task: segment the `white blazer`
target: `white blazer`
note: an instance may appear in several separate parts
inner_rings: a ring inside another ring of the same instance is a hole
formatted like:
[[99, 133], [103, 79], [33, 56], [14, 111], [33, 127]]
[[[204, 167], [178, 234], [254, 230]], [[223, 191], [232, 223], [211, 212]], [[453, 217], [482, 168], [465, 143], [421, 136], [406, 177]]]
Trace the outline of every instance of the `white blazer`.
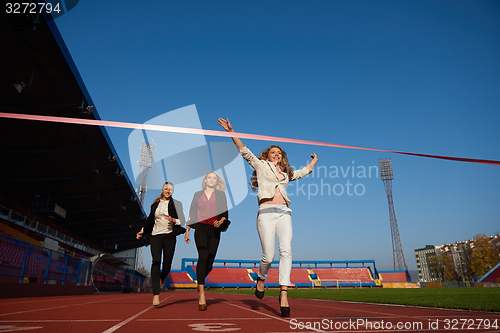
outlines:
[[307, 167], [301, 168], [303, 169], [293, 171], [293, 176], [290, 180], [286, 172], [284, 178], [280, 180], [275, 165], [269, 161], [259, 159], [245, 146], [239, 150], [239, 152], [244, 159], [249, 163], [256, 172], [258, 184], [258, 191], [257, 195], [259, 203], [263, 199], [272, 199], [275, 194], [275, 189], [277, 186], [286, 203], [289, 208], [291, 201], [287, 198], [286, 187], [289, 181], [293, 181], [305, 177], [311, 172]]

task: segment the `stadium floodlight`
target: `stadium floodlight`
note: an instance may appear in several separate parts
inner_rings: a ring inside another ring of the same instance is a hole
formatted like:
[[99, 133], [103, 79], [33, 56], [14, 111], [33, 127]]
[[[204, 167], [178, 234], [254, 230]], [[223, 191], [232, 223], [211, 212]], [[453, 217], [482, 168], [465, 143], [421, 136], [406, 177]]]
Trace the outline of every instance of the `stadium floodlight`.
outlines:
[[154, 163], [154, 158], [155, 144], [151, 142], [147, 142], [143, 139], [140, 151], [140, 159], [139, 163], [140, 167], [140, 172], [139, 193], [140, 203], [144, 208], [145, 196], [147, 189], [147, 181], [149, 169], [151, 169]]
[[390, 221], [392, 242], [393, 250], [393, 255], [394, 271], [407, 271], [407, 266], [405, 260], [400, 237], [394, 206], [392, 194], [392, 181], [394, 178], [391, 158], [380, 158], [379, 161], [380, 172], [381, 178], [384, 183], [385, 188], [388, 200]]
[[[143, 140], [140, 150], [140, 161], [139, 159], [140, 169], [139, 198], [140, 205], [144, 208], [145, 197], [147, 190], [147, 184], [148, 172], [152, 167], [154, 163], [154, 157], [155, 145], [154, 143]], [[136, 260], [135, 264], [137, 269], [142, 269], [143, 265], [143, 247], [136, 248]]]
[[382, 181], [383, 180], [390, 180], [394, 179], [392, 166], [392, 162], [390, 158], [380, 158], [379, 160], [380, 172]]

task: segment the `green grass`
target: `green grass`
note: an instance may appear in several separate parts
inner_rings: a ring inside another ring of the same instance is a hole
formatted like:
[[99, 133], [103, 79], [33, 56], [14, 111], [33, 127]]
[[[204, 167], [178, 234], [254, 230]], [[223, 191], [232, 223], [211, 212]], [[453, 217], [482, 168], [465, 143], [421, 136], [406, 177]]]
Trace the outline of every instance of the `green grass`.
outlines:
[[[365, 302], [370, 303], [393, 304], [454, 309], [460, 309], [480, 311], [500, 312], [500, 288], [425, 288], [403, 289], [374, 288], [370, 289], [290, 289], [288, 293], [290, 298], [320, 299], [339, 301]], [[239, 294], [254, 294], [254, 289], [209, 289], [206, 291]], [[266, 289], [266, 296], [278, 296], [279, 289]]]

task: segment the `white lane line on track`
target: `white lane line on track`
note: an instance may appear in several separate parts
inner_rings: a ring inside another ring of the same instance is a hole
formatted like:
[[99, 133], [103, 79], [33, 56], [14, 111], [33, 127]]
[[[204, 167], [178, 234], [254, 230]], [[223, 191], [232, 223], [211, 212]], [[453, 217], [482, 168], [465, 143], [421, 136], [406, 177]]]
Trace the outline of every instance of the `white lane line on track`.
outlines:
[[[227, 302], [221, 302], [227, 304], [228, 304], [235, 307], [252, 312], [260, 315], [263, 316], [270, 317], [268, 318], [284, 322], [290, 325], [290, 319], [283, 319], [280, 317], [278, 317], [266, 314], [255, 310], [249, 309], [246, 308], [238, 305]], [[324, 332], [326, 331], [316, 329], [314, 328], [307, 328], [307, 331]]]
[[[397, 304], [375, 303], [362, 302], [346, 301], [335, 301], [324, 299], [303, 299], [308, 300], [322, 302], [326, 302], [347, 303], [357, 305], [372, 305], [392, 307], [411, 309], [415, 308], [418, 309], [434, 310], [446, 312], [447, 311], [467, 313], [477, 313], [494, 314], [498, 314], [497, 312], [485, 311], [474, 310], [464, 309], [457, 309], [445, 308], [433, 307], [410, 305]], [[444, 314], [443, 317], [447, 317]]]
[[93, 302], [79, 303], [61, 306], [46, 308], [37, 309], [22, 311], [7, 313], [0, 314], [0, 316], [5, 316], [9, 315], [22, 314], [26, 313], [42, 311], [58, 309], [71, 307], [75, 306], [79, 306], [91, 304], [101, 303], [105, 302], [118, 300], [123, 299], [128, 297], [121, 297], [119, 298], [115, 298], [98, 301]]
[[[369, 317], [365, 316], [361, 317], [355, 316], [340, 316], [342, 317], [334, 316], [329, 316], [327, 317], [295, 317], [292, 319], [303, 320], [321, 320], [325, 319], [340, 320], [359, 319], [357, 318], [364, 319], [370, 319], [374, 317]], [[457, 319], [466, 318], [462, 315], [460, 316], [456, 315], [458, 316], [415, 316], [410, 318], [414, 318], [437, 319], [439, 318], [450, 319], [459, 318]], [[481, 319], [486, 317], [488, 319], [492, 320], [490, 315], [490, 317], [486, 316], [475, 316], [467, 317], [467, 319], [473, 319], [477, 318]], [[378, 319], [386, 319], [382, 317], [381, 317]], [[398, 318], [394, 318], [392, 319], [396, 319]]]
[[[111, 333], [119, 329], [131, 321], [143, 314], [149, 310], [153, 308], [153, 306], [149, 306], [149, 307], [145, 309], [123, 321], [117, 324], [102, 333]], [[173, 295], [170, 296], [165, 298], [161, 301], [160, 300], [160, 304], [173, 296]]]
[[[378, 329], [376, 330], [355, 330], [354, 332], [359, 333], [364, 333], [385, 332], [389, 332], [393, 333], [398, 332], [417, 332], [419, 331], [411, 330], [399, 330], [399, 331], [394, 329], [390, 330], [382, 329]], [[430, 330], [426, 329], [424, 329], [420, 331], [423, 332], [448, 332], [451, 330], [447, 329], [434, 329]], [[269, 333], [293, 333], [308, 332], [306, 331], [288, 331], [290, 332], [282, 331], [278, 331], [276, 332], [266, 332]], [[494, 331], [483, 329], [479, 330], [475, 330], [475, 332], [498, 333], [500, 333], [500, 331]], [[353, 332], [353, 330], [345, 330], [343, 331], [335, 330], [333, 331], [321, 331], [324, 332], [349, 333]], [[462, 330], [457, 330], [458, 333]]]
[[[430, 316], [415, 316], [407, 315], [395, 314], [364, 310], [350, 309], [356, 312], [361, 312], [379, 315], [384, 316], [383, 318], [391, 319], [395, 320], [397, 318], [422, 319], [423, 318], [428, 319]], [[267, 316], [273, 319], [284, 321], [290, 324], [290, 320], [286, 320], [269, 315], [261, 313], [255, 310], [247, 309], [243, 307], [227, 302], [222, 302], [233, 306], [253, 312], [258, 313], [261, 315]], [[318, 307], [332, 309], [336, 309], [347, 310], [341, 307], [331, 306], [312, 304], [313, 306]], [[310, 327], [303, 327], [307, 331], [326, 332], [321, 330]], [[376, 330], [379, 332], [394, 332], [394, 330]], [[367, 332], [373, 332], [373, 330], [368, 330], [364, 331], [355, 331], [360, 333]], [[446, 331], [448, 330], [438, 328], [436, 331]], [[338, 319], [349, 319], [346, 317], [338, 317]], [[291, 331], [296, 333], [298, 331]], [[491, 330], [487, 332], [492, 333]], [[299, 319], [294, 317], [293, 319]], [[327, 318], [330, 319], [335, 319], [333, 318]], [[447, 317], [443, 316], [446, 318], [451, 318]], [[344, 332], [349, 332], [348, 330]], [[283, 331], [279, 333], [284, 333]]]
[[[372, 311], [365, 310], [349, 309], [349, 311], [367, 313], [372, 314], [379, 315], [381, 319], [391, 319], [395, 320], [401, 318], [411, 319], [414, 320], [416, 319], [425, 321], [425, 319], [429, 320], [429, 318], [434, 316], [420, 315], [416, 316], [400, 314], [395, 314]], [[322, 305], [312, 304], [312, 306], [331, 309], [340, 309], [346, 311], [346, 309], [344, 308], [335, 307]], [[444, 324], [446, 318], [447, 319], [454, 317], [450, 315], [451, 316], [442, 316], [444, 319], [435, 319]], [[462, 317], [462, 313], [455, 315]], [[454, 310], [449, 309], [450, 312]], [[478, 330], [480, 327], [474, 329]], [[352, 318], [350, 317], [343, 317], [346, 318]], [[372, 305], [378, 305], [377, 303]], [[419, 309], [425, 309], [424, 307]]]
[[[379, 315], [386, 317], [392, 317], [393, 319], [400, 318], [420, 319], [421, 318], [440, 317], [447, 318], [458, 317], [462, 318], [465, 314], [462, 312], [455, 315], [451, 314], [447, 315], [434, 315], [426, 316], [428, 315], [420, 316], [400, 314], [396, 314], [381, 312], [365, 310], [361, 309], [362, 310], [354, 309], [349, 309], [349, 311], [366, 313], [371, 314]], [[338, 309], [346, 311], [346, 308], [328, 306], [322, 305], [312, 304], [312, 306], [330, 309]], [[470, 313], [471, 317], [477, 317], [477, 312]], [[484, 313], [484, 316], [492, 315], [492, 313]], [[429, 308], [421, 307], [418, 309], [424, 310]], [[453, 313], [454, 309], [445, 309]], [[442, 310], [440, 309], [433, 309], [434, 310]], [[377, 303], [372, 305], [378, 305]]]
[[0, 332], [14, 332], [23, 331], [34, 330], [43, 329], [43, 327], [25, 327], [7, 326], [0, 326]]
[[271, 320], [271, 318], [260, 318], [250, 317], [248, 318], [185, 318], [165, 319], [139, 319], [136, 321], [197, 321], [195, 320], [204, 321], [221, 321], [242, 320]]
[[[22, 305], [33, 303], [37, 303], [44, 302], [48, 301], [46, 299], [40, 300], [31, 300], [29, 301], [24, 298], [20, 299], [22, 300], [16, 299], [16, 301], [13, 301], [13, 299], [8, 299], [5, 302], [1, 301], [0, 302], [0, 306], [7, 306], [19, 304], [24, 304]], [[76, 297], [72, 297], [70, 298], [65, 298], [65, 300], [77, 299]], [[55, 298], [51, 300], [51, 301], [55, 300]]]
[[[410, 316], [400, 315], [388, 313], [373, 311], [365, 310], [351, 309], [347, 309], [344, 307], [335, 307], [322, 305], [312, 304], [312, 306], [323, 308], [332, 309], [337, 309], [345, 311], [349, 311], [365, 313], [371, 314], [382, 315], [386, 317], [398, 318], [400, 317], [415, 318]], [[419, 317], [414, 317], [417, 318]]]
[[77, 297], [69, 296], [51, 296], [39, 297], [35, 300], [32, 299], [32, 297], [26, 297], [11, 299], [0, 299], [0, 306], [7, 306], [19, 304], [23, 304], [24, 305], [33, 303], [50, 302], [55, 302], [63, 300], [74, 300], [78, 299], [78, 300], [90, 298], [95, 298], [96, 296], [100, 296], [111, 295], [105, 293], [97, 294], [92, 294], [78, 295]]
[[85, 320], [86, 319], [78, 320], [66, 320], [62, 319], [60, 320], [57, 319], [53, 320], [0, 320], [0, 323], [30, 323], [35, 322], [40, 323], [38, 322], [49, 323], [67, 323], [88, 322], [118, 322], [121, 320], [119, 319], [112, 319], [92, 320], [93, 319]]

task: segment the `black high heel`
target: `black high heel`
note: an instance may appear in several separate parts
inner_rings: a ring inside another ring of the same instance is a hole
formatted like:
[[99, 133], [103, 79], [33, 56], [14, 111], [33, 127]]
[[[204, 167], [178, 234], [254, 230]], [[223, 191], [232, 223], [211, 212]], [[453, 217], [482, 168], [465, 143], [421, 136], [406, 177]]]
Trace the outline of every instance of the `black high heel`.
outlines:
[[281, 306], [281, 292], [283, 291], [287, 292], [287, 289], [282, 289], [280, 288], [279, 302], [280, 306], [281, 313], [281, 317], [290, 317], [290, 308], [289, 306], [285, 307]]
[[[258, 299], [262, 299], [264, 296], [265, 288], [265, 286], [263, 291], [259, 291], [257, 288], [257, 284], [256, 283], [255, 295]], [[257, 277], [257, 282], [260, 281], [264, 281], [266, 280], [259, 278], [261, 277]]]

